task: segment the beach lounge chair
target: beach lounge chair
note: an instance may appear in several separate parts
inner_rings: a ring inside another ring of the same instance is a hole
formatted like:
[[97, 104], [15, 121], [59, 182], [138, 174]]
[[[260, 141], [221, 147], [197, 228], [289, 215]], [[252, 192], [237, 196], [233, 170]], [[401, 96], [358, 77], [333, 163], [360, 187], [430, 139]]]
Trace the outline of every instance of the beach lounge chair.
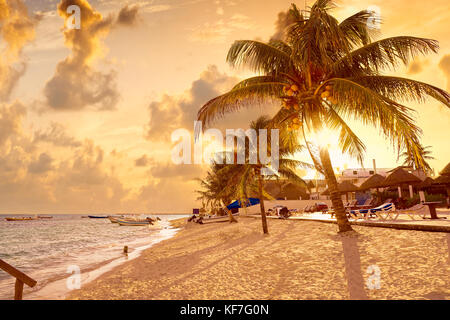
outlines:
[[346, 209], [352, 209], [356, 206], [357, 202], [356, 198], [355, 200], [353, 200], [347, 203], [345, 206]]
[[422, 220], [429, 212], [428, 207], [422, 204], [418, 204], [408, 209], [398, 210], [397, 209], [398, 214], [405, 214], [409, 216], [412, 220], [416, 220], [415, 217], [415, 216], [419, 216]]
[[386, 220], [387, 216], [383, 216], [383, 213], [389, 212], [396, 209], [393, 203], [386, 203], [376, 208], [367, 209], [351, 210], [349, 211], [350, 215], [356, 218], [367, 219], [374, 215], [379, 218], [383, 220]]
[[371, 216], [375, 216], [381, 220], [383, 221], [388, 220], [396, 220], [400, 214], [399, 210], [395, 210], [395, 207], [393, 203], [388, 203], [373, 209], [369, 209], [370, 213]]
[[356, 205], [356, 204], [351, 208], [349, 209], [368, 209], [374, 205], [375, 203], [375, 199], [373, 198], [369, 198], [365, 200], [365, 202], [361, 205]]

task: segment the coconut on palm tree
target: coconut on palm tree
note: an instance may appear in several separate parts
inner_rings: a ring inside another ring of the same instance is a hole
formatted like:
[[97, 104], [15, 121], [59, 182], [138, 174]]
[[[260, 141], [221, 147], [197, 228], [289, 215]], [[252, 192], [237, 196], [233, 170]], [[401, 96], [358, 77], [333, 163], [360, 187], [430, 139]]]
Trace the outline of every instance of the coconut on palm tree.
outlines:
[[334, 5], [333, 0], [317, 0], [306, 15], [293, 5], [289, 12], [291, 24], [286, 28], [282, 39], [265, 42], [250, 40], [236, 41], [229, 50], [227, 60], [233, 67], [245, 66], [259, 75], [242, 81], [228, 92], [209, 101], [198, 111], [198, 119], [204, 122], [206, 126], [226, 113], [238, 111], [242, 108], [276, 102], [281, 107], [274, 119], [280, 125], [295, 131], [305, 140], [317, 170], [324, 174], [327, 181], [340, 232], [352, 230], [346, 215], [327, 148], [318, 146], [315, 151], [309, 134], [326, 129], [337, 130], [341, 151], [355, 157], [362, 163], [365, 146], [346, 121], [352, 119], [379, 128], [385, 137], [402, 150], [411, 154], [419, 167], [424, 167], [420, 141], [421, 130], [415, 123], [411, 109], [403, 104], [410, 101], [423, 102], [428, 95], [450, 107], [450, 95], [444, 90], [422, 82], [400, 77], [383, 75], [382, 70], [392, 70], [402, 64], [407, 64], [420, 54], [437, 53], [438, 41], [410, 36], [399, 36], [374, 41], [374, 32], [369, 22], [379, 19], [373, 11], [361, 11], [340, 22], [329, 13]]

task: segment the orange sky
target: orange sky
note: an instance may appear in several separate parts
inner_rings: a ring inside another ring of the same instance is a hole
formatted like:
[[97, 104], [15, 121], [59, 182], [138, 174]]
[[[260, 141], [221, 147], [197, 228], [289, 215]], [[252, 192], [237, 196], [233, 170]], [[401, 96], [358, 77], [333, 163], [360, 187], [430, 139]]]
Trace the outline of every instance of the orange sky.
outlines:
[[[271, 0], [262, 2], [258, 0], [222, 0], [130, 1], [124, 9], [124, 1], [106, 0], [88, 1], [0, 0], [0, 51], [0, 78], [3, 85], [0, 89], [0, 213], [39, 212], [188, 212], [199, 205], [195, 201], [198, 184], [192, 179], [203, 176], [205, 168], [200, 166], [175, 166], [171, 161], [170, 132], [183, 126], [191, 131], [196, 112], [205, 101], [227, 90], [240, 79], [250, 75], [246, 70], [233, 70], [225, 62], [226, 52], [233, 41], [239, 39], [269, 39], [274, 33], [278, 13], [287, 10], [292, 1]], [[427, 56], [397, 70], [395, 74], [409, 77], [450, 90], [450, 2], [442, 0], [434, 0], [431, 7], [422, 1], [348, 1], [339, 1], [334, 15], [340, 19], [373, 5], [379, 6], [383, 17], [382, 36], [411, 35], [436, 39], [441, 47], [439, 54]], [[450, 110], [430, 99], [425, 105], [412, 105], [417, 111], [417, 122], [423, 130], [423, 145], [431, 146], [435, 160], [429, 163], [439, 172], [450, 160], [450, 145], [447, 130], [450, 123]], [[367, 146], [365, 166], [371, 166], [373, 157], [377, 159], [377, 167], [393, 167], [398, 164], [395, 152], [375, 129], [354, 123], [355, 130]], [[75, 3], [83, 7], [89, 18], [83, 18], [81, 34], [63, 33], [64, 20], [56, 10], [59, 2], [64, 5]], [[256, 108], [223, 119], [220, 128], [244, 127], [254, 116], [272, 112]], [[357, 166], [355, 161], [332, 150], [332, 162], [340, 168]], [[14, 21], [24, 22], [18, 30], [4, 27], [14, 25]], [[303, 1], [297, 1], [299, 8], [304, 6]], [[299, 155], [304, 160], [309, 161], [307, 155]]]

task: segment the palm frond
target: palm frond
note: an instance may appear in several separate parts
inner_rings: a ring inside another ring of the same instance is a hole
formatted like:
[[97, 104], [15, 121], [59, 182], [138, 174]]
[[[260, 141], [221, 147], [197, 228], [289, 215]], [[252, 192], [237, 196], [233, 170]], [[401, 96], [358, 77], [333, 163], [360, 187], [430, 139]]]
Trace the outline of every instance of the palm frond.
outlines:
[[329, 83], [333, 84], [333, 96], [337, 99], [338, 103], [334, 106], [334, 110], [339, 114], [346, 117], [353, 117], [365, 124], [369, 124], [380, 129], [385, 136], [391, 140], [392, 144], [397, 146], [398, 150], [405, 149], [414, 154], [418, 154], [419, 152], [421, 129], [414, 124], [414, 120], [411, 115], [411, 109], [387, 98], [370, 89], [348, 79], [331, 79]]
[[304, 189], [309, 189], [306, 182], [302, 179], [292, 170], [288, 168], [279, 168], [278, 172], [280, 176], [286, 179], [290, 182], [295, 184], [298, 186], [306, 188]]
[[288, 85], [290, 85], [290, 80], [283, 76], [283, 75], [280, 74], [278, 75], [257, 76], [245, 79], [240, 82], [233, 87], [232, 90], [234, 90], [244, 88], [249, 86], [262, 84], [267, 83], [272, 83], [277, 82], [282, 83], [287, 86]]
[[264, 74], [271, 73], [276, 74], [280, 72], [284, 72], [289, 73], [292, 69], [292, 62], [290, 57], [287, 53], [273, 45], [253, 40], [238, 40], [240, 41], [235, 41], [229, 50], [227, 57], [227, 61], [234, 67], [244, 66], [255, 72]]
[[335, 111], [330, 104], [327, 109], [327, 113], [325, 119], [328, 128], [333, 129], [340, 129], [339, 145], [343, 153], [347, 153], [353, 157], [357, 158], [360, 163], [363, 164], [364, 153], [366, 149], [364, 144], [359, 138], [351, 129], [340, 115]]
[[347, 18], [340, 23], [339, 26], [341, 30], [354, 46], [366, 45], [372, 42], [373, 37], [377, 34], [377, 31], [368, 27], [369, 21], [373, 21], [375, 23], [380, 23], [381, 19], [373, 12], [367, 10], [363, 10]]
[[426, 98], [429, 96], [434, 98], [448, 107], [450, 107], [450, 94], [444, 90], [428, 84], [410, 79], [390, 76], [367, 76], [363, 77], [358, 77], [349, 79], [369, 88], [384, 96], [394, 100], [413, 101], [421, 103], [425, 102]]
[[438, 42], [434, 40], [422, 38], [406, 36], [401, 36], [397, 37], [393, 37], [373, 42], [351, 52], [331, 65], [331, 69], [334, 76], [347, 75], [372, 75], [383, 69], [395, 69], [401, 62], [406, 65], [420, 54], [424, 55], [432, 52], [437, 53], [439, 46]]
[[269, 82], [265, 83], [262, 83], [245, 86], [228, 92], [207, 102], [198, 112], [198, 120], [203, 121], [206, 127], [216, 119], [223, 116], [227, 113], [239, 110], [244, 107], [254, 107], [266, 103], [272, 103], [281, 97], [283, 93], [282, 90], [285, 84], [278, 82]]
[[304, 169], [312, 169], [315, 167], [314, 166], [306, 162], [301, 161], [293, 159], [287, 158], [280, 158], [279, 161], [279, 166], [284, 168], [288, 168], [294, 170], [299, 169], [297, 168]]

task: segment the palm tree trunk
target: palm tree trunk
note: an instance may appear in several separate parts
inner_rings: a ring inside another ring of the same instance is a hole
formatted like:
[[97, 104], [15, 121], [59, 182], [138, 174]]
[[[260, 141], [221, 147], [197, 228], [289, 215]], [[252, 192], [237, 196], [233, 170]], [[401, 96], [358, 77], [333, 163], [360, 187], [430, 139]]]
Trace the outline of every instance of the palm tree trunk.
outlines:
[[231, 203], [232, 200], [230, 199], [225, 199], [225, 201], [221, 201], [225, 203], [225, 209], [227, 212], [227, 214], [229, 218], [229, 222], [231, 223], [236, 222], [236, 223], [238, 222], [234, 217], [232, 214], [231, 210], [229, 210], [226, 206]]
[[260, 170], [257, 170], [256, 174], [258, 175], [258, 179], [259, 193], [260, 206], [262, 222], [263, 233], [268, 235], [268, 231], [267, 220], [264, 206], [263, 193], [263, 181]]
[[236, 223], [238, 222], [234, 217], [232, 214], [231, 210], [227, 209], [227, 213], [229, 218], [229, 222], [232, 223], [236, 222]]
[[341, 195], [338, 189], [338, 185], [331, 162], [328, 151], [323, 147], [320, 152], [320, 156], [322, 164], [325, 174], [325, 178], [326, 178], [331, 200], [334, 208], [337, 222], [339, 228], [339, 232], [345, 232], [353, 230], [347, 218]]

